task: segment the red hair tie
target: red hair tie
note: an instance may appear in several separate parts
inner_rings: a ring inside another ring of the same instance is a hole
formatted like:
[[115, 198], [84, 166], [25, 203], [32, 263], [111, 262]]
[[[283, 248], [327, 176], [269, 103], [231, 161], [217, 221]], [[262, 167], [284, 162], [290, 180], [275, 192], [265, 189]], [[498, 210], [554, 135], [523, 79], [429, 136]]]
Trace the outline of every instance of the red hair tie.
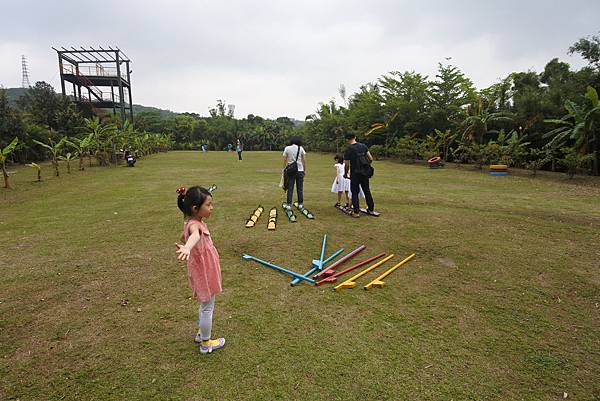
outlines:
[[179, 187], [181, 188], [177, 188], [176, 192], [181, 195], [185, 196], [187, 191], [187, 188], [183, 187]]

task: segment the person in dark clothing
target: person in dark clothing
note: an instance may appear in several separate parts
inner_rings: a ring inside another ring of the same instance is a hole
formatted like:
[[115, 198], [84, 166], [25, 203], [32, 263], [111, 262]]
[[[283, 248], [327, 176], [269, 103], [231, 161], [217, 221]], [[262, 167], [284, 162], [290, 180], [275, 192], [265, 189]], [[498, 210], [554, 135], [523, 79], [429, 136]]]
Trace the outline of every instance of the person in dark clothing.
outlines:
[[360, 217], [359, 192], [362, 187], [367, 203], [367, 213], [375, 214], [374, 207], [374, 203], [369, 184], [369, 180], [373, 173], [373, 170], [370, 164], [373, 158], [369, 151], [368, 147], [364, 144], [356, 141], [356, 136], [351, 133], [346, 133], [345, 137], [348, 147], [344, 155], [344, 178], [350, 178], [352, 198], [353, 217]]

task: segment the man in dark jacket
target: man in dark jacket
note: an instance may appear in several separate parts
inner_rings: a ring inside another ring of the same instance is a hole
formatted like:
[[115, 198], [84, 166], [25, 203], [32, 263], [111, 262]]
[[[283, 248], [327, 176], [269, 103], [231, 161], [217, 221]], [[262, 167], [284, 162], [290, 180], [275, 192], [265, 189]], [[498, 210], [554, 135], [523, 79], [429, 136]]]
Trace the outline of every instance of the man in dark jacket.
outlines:
[[375, 215], [373, 198], [370, 191], [369, 180], [373, 173], [373, 169], [370, 165], [373, 159], [368, 148], [365, 144], [357, 142], [354, 134], [350, 133], [346, 133], [345, 137], [346, 141], [349, 146], [344, 154], [345, 172], [345, 177], [350, 178], [351, 182], [352, 202], [353, 210], [352, 217], [360, 217], [359, 194], [361, 187], [363, 191], [368, 205], [367, 213]]

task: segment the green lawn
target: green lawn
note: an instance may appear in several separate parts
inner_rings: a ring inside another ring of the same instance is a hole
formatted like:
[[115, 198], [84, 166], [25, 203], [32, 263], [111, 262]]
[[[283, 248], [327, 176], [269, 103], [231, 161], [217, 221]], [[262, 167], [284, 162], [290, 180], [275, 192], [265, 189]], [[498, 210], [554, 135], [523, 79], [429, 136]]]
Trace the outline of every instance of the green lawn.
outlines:
[[[254, 229], [244, 229], [246, 219], [260, 202], [267, 209], [282, 202], [284, 193], [279, 189], [280, 152], [244, 152], [245, 160], [238, 164], [233, 153], [170, 152], [139, 160], [135, 168], [92, 168], [55, 178], [45, 165], [43, 183], [34, 183], [35, 171], [27, 167], [11, 167], [14, 190], [0, 189], [0, 400], [510, 400], [559, 400], [566, 391], [569, 400], [600, 400], [600, 180], [547, 173], [534, 179], [522, 174], [496, 178], [468, 167], [430, 170], [422, 166], [377, 161], [372, 187], [380, 218], [350, 219], [333, 208], [334, 194], [329, 192], [334, 173], [332, 155], [309, 154], [304, 203], [318, 218], [312, 222], [299, 215], [297, 224], [290, 224], [280, 210], [277, 232], [267, 232], [265, 215]], [[187, 287], [185, 266], [175, 261], [175, 245], [183, 225], [174, 190], [179, 186], [218, 184], [214, 213], [208, 224], [221, 257], [224, 293], [217, 298], [213, 331], [227, 339], [227, 348], [207, 356], [200, 355], [193, 342], [198, 308]], [[382, 251], [395, 253], [397, 261], [415, 251], [416, 258], [387, 278], [385, 288], [365, 291], [361, 287], [384, 270], [380, 267], [359, 281], [360, 288], [335, 293], [330, 285], [289, 287], [289, 277], [240, 258], [245, 252], [303, 272], [319, 253], [323, 233], [329, 234], [328, 250], [368, 245], [357, 261]]]

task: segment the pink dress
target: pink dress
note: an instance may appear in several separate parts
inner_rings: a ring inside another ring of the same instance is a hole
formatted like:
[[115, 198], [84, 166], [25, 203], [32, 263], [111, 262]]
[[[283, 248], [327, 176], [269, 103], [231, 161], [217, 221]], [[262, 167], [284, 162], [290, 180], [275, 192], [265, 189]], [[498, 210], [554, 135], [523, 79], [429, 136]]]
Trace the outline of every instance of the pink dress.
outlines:
[[211, 236], [205, 223], [190, 219], [184, 224], [184, 238], [186, 242], [190, 236], [189, 229], [191, 225], [196, 224], [199, 226], [201, 238], [190, 252], [190, 256], [187, 263], [188, 271], [188, 282], [190, 287], [193, 291], [193, 297], [202, 302], [208, 302], [212, 296], [222, 292], [221, 281], [221, 272], [220, 268], [219, 255], [212, 241]]

